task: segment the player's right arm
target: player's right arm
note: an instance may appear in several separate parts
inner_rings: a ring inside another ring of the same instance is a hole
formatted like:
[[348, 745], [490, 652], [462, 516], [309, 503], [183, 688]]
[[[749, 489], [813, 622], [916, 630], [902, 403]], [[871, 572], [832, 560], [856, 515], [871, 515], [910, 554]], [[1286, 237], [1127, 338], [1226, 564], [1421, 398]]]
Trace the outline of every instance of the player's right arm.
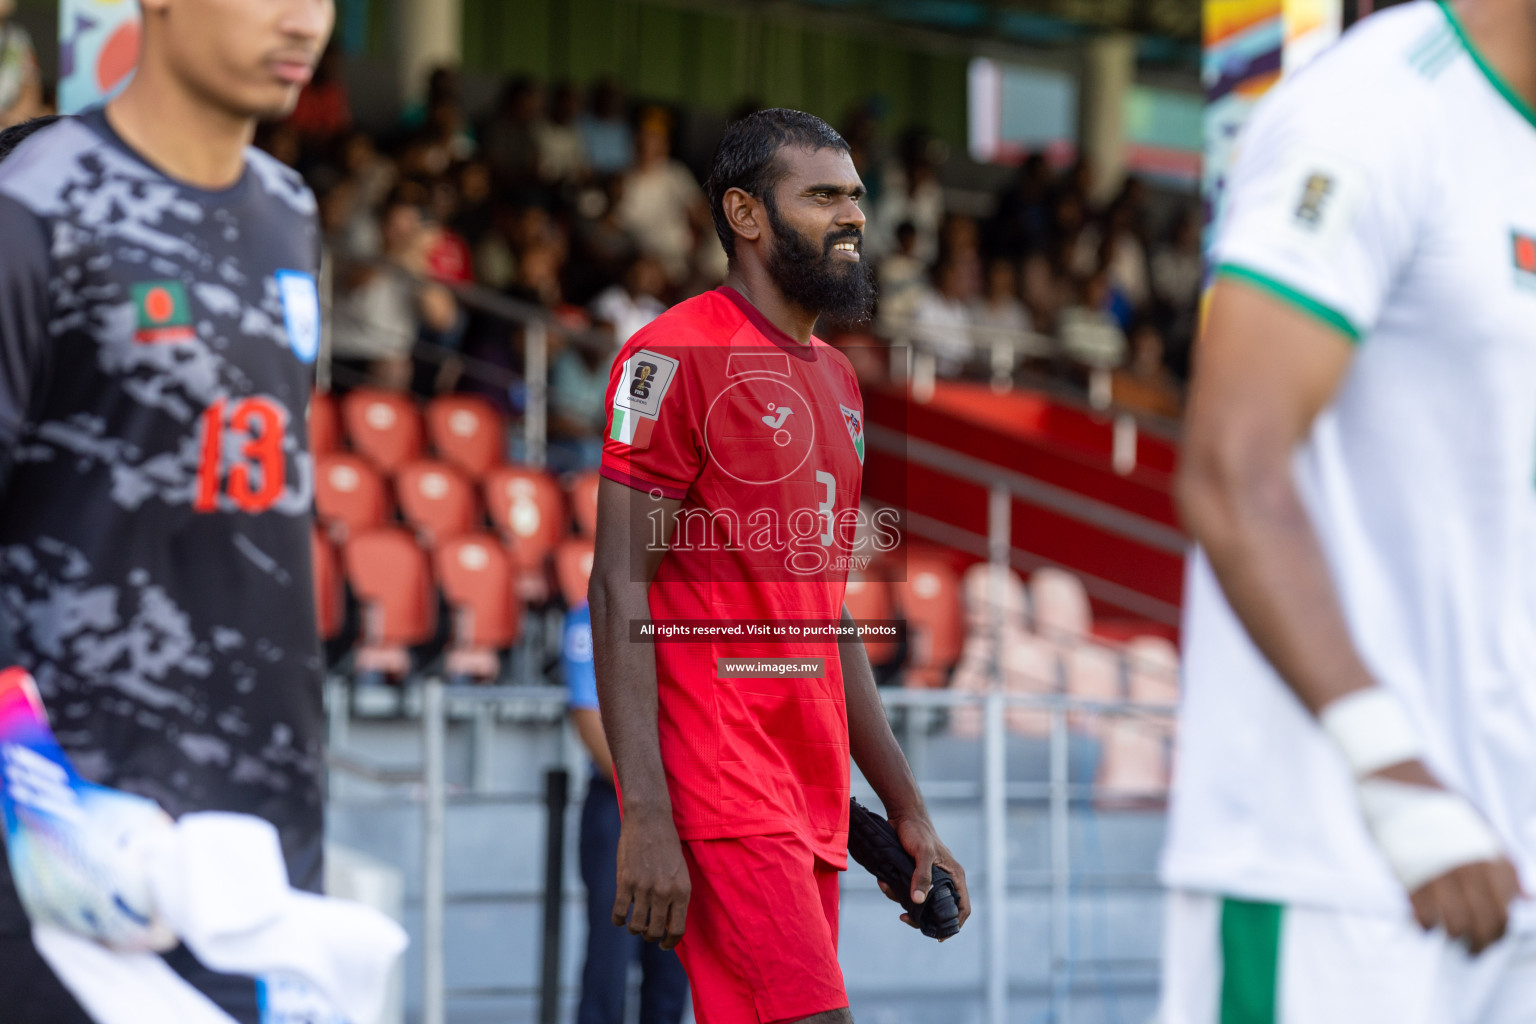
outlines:
[[[690, 892], [689, 876], [675, 824], [659, 745], [657, 675], [653, 645], [631, 642], [631, 621], [650, 621], [649, 588], [664, 555], [681, 500], [651, 497], [605, 477], [599, 483], [596, 543], [589, 592], [601, 719], [619, 779], [623, 811], [618, 856], [617, 896], [612, 920], [669, 950], [682, 938]], [[663, 524], [662, 545], [650, 543], [657, 521]]]
[[1267, 100], [1247, 132], [1231, 178], [1230, 208], [1216, 248], [1217, 280], [1198, 350], [1177, 492], [1181, 513], [1253, 641], [1339, 747], [1354, 774], [1365, 820], [1426, 928], [1442, 926], [1477, 952], [1502, 936], [1518, 885], [1516, 872], [1482, 817], [1462, 797], [1446, 791], [1421, 761], [1422, 743], [1399, 699], [1376, 679], [1354, 645], [1325, 554], [1291, 472], [1294, 455], [1342, 384], [1415, 251], [1439, 188], [1432, 140], [1407, 103], [1380, 105], [1311, 70]]

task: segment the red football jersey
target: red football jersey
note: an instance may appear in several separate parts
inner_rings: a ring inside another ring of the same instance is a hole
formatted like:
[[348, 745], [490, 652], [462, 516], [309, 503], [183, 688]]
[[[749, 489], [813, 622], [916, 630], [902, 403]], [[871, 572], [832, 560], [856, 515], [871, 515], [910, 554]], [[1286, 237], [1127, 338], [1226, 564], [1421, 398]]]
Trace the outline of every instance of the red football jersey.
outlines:
[[[792, 632], [794, 623], [835, 623], [840, 619], [862, 481], [863, 415], [857, 380], [845, 356], [816, 338], [803, 346], [772, 325], [734, 289], [721, 288], [678, 305], [631, 337], [616, 360], [607, 395], [610, 413], [601, 471], [644, 503], [661, 496], [683, 499], [677, 526], [648, 598], [653, 622], [711, 623], [736, 632], [697, 639], [656, 641], [660, 743], [679, 835], [686, 840], [789, 833], [801, 835], [824, 860], [845, 865], [849, 780], [849, 745], [839, 649], [835, 638]], [[717, 678], [720, 658], [821, 658], [821, 676]], [[750, 629], [789, 629], [772, 642]]]

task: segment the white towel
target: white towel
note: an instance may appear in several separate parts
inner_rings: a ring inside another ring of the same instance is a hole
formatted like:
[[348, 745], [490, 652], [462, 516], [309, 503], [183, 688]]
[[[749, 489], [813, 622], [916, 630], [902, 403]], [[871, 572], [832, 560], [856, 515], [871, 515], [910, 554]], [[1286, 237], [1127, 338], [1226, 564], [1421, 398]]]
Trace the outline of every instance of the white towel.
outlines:
[[[388, 972], [408, 942], [401, 927], [370, 907], [291, 890], [277, 834], [271, 823], [251, 816], [225, 813], [189, 814], [145, 842], [144, 862], [157, 916], [207, 968], [225, 973], [294, 980], [320, 993], [350, 1024], [375, 1024], [383, 1010]], [[230, 1018], [152, 954], [122, 954], [49, 925], [34, 928], [34, 940], [41, 955], [98, 1024], [232, 1024]]]

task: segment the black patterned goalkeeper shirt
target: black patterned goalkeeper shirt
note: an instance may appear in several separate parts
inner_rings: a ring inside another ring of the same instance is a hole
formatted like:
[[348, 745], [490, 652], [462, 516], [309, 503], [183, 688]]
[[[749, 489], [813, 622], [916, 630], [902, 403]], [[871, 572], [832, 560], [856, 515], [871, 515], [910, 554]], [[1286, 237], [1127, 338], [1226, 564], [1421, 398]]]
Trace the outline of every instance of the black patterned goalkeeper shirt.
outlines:
[[[296, 174], [253, 149], [235, 186], [212, 193], [174, 181], [136, 156], [98, 111], [57, 122], [29, 137], [0, 166], [0, 466], [9, 463], [0, 500], [0, 597], [20, 660], [37, 678], [55, 731], [84, 777], [157, 800], [172, 815], [215, 809], [259, 815], [279, 828], [294, 885], [317, 890], [320, 881], [322, 736], [321, 673], [310, 565], [312, 470], [304, 425], [321, 320], [315, 280], [319, 246], [313, 196]], [[0, 854], [0, 934], [27, 927]]]

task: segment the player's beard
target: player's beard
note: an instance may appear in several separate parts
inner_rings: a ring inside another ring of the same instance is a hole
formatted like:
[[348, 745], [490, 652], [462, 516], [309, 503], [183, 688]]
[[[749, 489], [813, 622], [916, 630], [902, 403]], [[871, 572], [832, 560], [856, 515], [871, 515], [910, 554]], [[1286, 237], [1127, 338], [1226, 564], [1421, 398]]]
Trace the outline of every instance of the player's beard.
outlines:
[[866, 261], [849, 262], [832, 254], [836, 243], [851, 240], [862, 245], [863, 232], [850, 229], [829, 234], [820, 246], [780, 218], [772, 201], [765, 204], [775, 237], [768, 254], [767, 270], [785, 297], [803, 309], [815, 312], [824, 319], [848, 323], [860, 323], [870, 319], [875, 293], [873, 273]]

